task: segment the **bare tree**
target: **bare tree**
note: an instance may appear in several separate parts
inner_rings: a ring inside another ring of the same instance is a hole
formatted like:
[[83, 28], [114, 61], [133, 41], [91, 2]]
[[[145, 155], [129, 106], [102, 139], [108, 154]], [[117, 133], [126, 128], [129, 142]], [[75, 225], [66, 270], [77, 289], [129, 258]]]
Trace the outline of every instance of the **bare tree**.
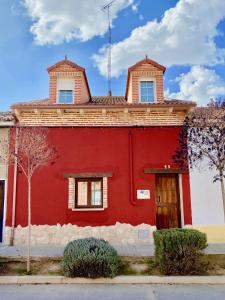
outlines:
[[[10, 140], [9, 147], [5, 147], [5, 149], [8, 149], [1, 152], [4, 153], [4, 158], [8, 164], [17, 161], [18, 166], [27, 179], [28, 189], [28, 193], [27, 197], [28, 201], [28, 223], [27, 246], [28, 251], [27, 258], [27, 273], [30, 273], [30, 255], [31, 233], [31, 206], [32, 178], [36, 170], [48, 164], [53, 163], [57, 156], [57, 152], [55, 148], [50, 144], [48, 137], [48, 128], [32, 127], [19, 127], [15, 130], [14, 130]], [[14, 147], [16, 143], [17, 147]]]
[[179, 146], [176, 150], [175, 154], [173, 158], [176, 164], [183, 168], [187, 169], [189, 164], [191, 168], [195, 167], [211, 169], [215, 170], [217, 174], [213, 178], [213, 182], [220, 181], [221, 190], [224, 210], [224, 218], [225, 216], [225, 195], [224, 182], [225, 174], [224, 176], [225, 168], [225, 101], [218, 101], [216, 102], [212, 101], [207, 107], [196, 108], [192, 114], [185, 119], [184, 125], [179, 134]]

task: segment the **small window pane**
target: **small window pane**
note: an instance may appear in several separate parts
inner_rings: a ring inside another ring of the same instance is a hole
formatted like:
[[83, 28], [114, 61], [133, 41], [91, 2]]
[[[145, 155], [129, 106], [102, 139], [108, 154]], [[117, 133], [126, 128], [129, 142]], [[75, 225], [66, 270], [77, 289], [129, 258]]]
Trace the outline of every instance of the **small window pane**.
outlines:
[[100, 206], [102, 202], [101, 196], [102, 198], [101, 187], [101, 181], [93, 181], [95, 182], [91, 182], [91, 205], [96, 206]]
[[146, 103], [150, 102], [154, 102], [154, 82], [152, 81], [141, 81], [140, 84], [140, 95], [141, 93], [140, 98], [141, 102], [145, 102]]
[[78, 194], [77, 192], [78, 197], [77, 202], [78, 206], [87, 206], [88, 202], [88, 182], [85, 182], [79, 181], [77, 187], [78, 185]]
[[73, 102], [73, 91], [71, 90], [60, 90], [59, 93], [59, 103], [66, 104], [74, 103]]

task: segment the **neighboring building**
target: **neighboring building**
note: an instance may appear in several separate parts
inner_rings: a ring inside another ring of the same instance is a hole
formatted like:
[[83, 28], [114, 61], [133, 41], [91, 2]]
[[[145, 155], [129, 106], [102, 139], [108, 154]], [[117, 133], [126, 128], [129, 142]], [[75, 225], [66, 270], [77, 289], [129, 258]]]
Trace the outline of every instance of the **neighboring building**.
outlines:
[[[6, 163], [6, 162], [5, 158], [4, 160], [0, 160], [0, 243], [2, 242], [3, 236], [3, 232], [6, 216], [6, 209], [7, 205], [6, 201], [7, 197], [7, 181], [8, 167]], [[14, 123], [14, 119], [11, 113], [0, 112], [0, 157], [3, 157], [6, 151], [5, 147], [7, 146], [9, 135], [9, 127], [11, 127]]]
[[191, 200], [192, 208], [192, 221], [193, 227], [197, 229], [206, 233], [209, 242], [221, 243], [219, 242], [225, 243], [225, 218], [224, 214], [222, 194], [221, 189], [221, 185], [219, 181], [213, 183], [213, 179], [214, 175], [216, 175], [215, 171], [204, 169], [206, 170], [200, 170], [196, 168], [190, 171]]
[[[49, 128], [49, 139], [59, 152], [59, 157], [53, 165], [37, 170], [32, 182], [32, 243], [66, 244], [71, 239], [92, 236], [104, 238], [113, 243], [145, 243], [152, 240], [152, 233], [156, 228], [181, 227], [192, 224], [191, 204], [188, 172], [181, 171], [174, 163], [172, 157], [177, 146], [178, 134], [186, 115], [195, 107], [195, 103], [190, 101], [168, 100], [163, 97], [163, 75], [166, 68], [147, 58], [129, 68], [125, 96], [108, 96], [92, 97], [84, 69], [68, 60], [61, 61], [48, 69], [50, 86], [48, 99], [13, 104], [12, 109], [19, 126], [45, 126]], [[15, 243], [26, 243], [27, 217], [26, 180], [21, 172], [17, 172], [17, 183], [15, 188], [13, 181], [14, 171], [10, 168], [5, 243], [9, 243], [12, 224], [15, 222]], [[11, 205], [16, 194], [15, 205]]]

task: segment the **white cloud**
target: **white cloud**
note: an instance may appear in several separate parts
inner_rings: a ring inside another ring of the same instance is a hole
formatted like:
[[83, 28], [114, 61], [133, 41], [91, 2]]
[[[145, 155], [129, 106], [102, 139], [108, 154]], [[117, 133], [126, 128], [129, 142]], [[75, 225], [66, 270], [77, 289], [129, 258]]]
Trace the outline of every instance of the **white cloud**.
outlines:
[[[23, 0], [23, 3], [27, 11], [33, 22], [30, 30], [34, 36], [35, 42], [40, 45], [49, 44], [59, 44], [65, 41], [77, 40], [82, 41], [86, 41], [96, 36], [103, 35], [108, 30], [107, 19], [107, 14], [100, 9], [109, 1], [103, 0], [46, 0]], [[134, 0], [116, 0], [111, 7], [111, 15], [113, 21], [117, 16], [118, 12], [134, 4]]]
[[138, 3], [134, 3], [131, 7], [131, 8], [134, 12], [138, 12], [138, 8], [139, 4]]
[[[220, 34], [217, 29], [217, 25], [225, 17], [225, 0], [219, 0], [207, 1], [203, 0], [180, 0], [176, 6], [166, 11], [161, 20], [150, 21], [143, 26], [137, 28], [132, 31], [129, 37], [117, 43], [113, 44], [112, 49], [112, 76], [118, 76], [131, 65], [142, 58], [147, 54], [151, 58], [167, 66], [188, 64], [192, 65], [197, 64], [215, 64], [224, 61], [225, 49], [218, 49], [215, 43], [215, 37]], [[102, 75], [107, 76], [107, 50], [104, 46], [97, 54], [93, 56], [94, 61], [99, 70]]]
[[176, 80], [179, 84], [180, 91], [176, 93], [170, 93], [167, 89], [167, 95], [171, 98], [189, 100], [197, 101], [198, 105], [203, 106], [210, 102], [210, 99], [214, 99], [220, 96], [225, 96], [225, 81], [217, 74], [216, 74], [215, 70], [209, 69], [202, 66], [193, 66], [189, 72], [178, 77]]

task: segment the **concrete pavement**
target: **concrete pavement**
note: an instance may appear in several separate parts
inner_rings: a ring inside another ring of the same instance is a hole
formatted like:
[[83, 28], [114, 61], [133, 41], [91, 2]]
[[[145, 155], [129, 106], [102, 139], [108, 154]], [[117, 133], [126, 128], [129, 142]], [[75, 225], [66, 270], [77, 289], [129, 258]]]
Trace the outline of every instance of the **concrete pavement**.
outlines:
[[70, 278], [62, 276], [57, 276], [49, 275], [51, 276], [37, 275], [30, 276], [0, 276], [0, 285], [4, 285], [17, 284], [19, 285], [24, 284], [65, 284], [90, 284], [95, 285], [104, 284], [109, 285], [116, 284], [114, 285], [123, 284], [165, 284], [193, 285], [197, 284], [218, 285], [225, 285], [225, 276], [162, 276], [148, 276], [144, 275], [132, 276], [117, 276], [113, 279], [109, 278], [100, 278], [94, 279], [75, 277], [77, 278]]
[[41, 287], [37, 285], [12, 285], [10, 286], [0, 286], [0, 299], [3, 300], [47, 300], [91, 300], [97, 300], [101, 299], [108, 300], [151, 300], [174, 300], [178, 299], [187, 300], [225, 300], [225, 286], [219, 286], [197, 285], [192, 286], [172, 285], [84, 285], [42, 285]]
[[[113, 245], [118, 252], [120, 256], [154, 256], [154, 245], [149, 243], [150, 244], [134, 245], [119, 245], [117, 244]], [[31, 256], [55, 257], [63, 255], [64, 246], [56, 245], [38, 245], [34, 246], [31, 246]], [[7, 257], [23, 257], [27, 255], [27, 249], [26, 245], [14, 246], [12, 247], [0, 244], [0, 256]], [[208, 254], [225, 254], [225, 244], [209, 244], [208, 248], [204, 251]]]

